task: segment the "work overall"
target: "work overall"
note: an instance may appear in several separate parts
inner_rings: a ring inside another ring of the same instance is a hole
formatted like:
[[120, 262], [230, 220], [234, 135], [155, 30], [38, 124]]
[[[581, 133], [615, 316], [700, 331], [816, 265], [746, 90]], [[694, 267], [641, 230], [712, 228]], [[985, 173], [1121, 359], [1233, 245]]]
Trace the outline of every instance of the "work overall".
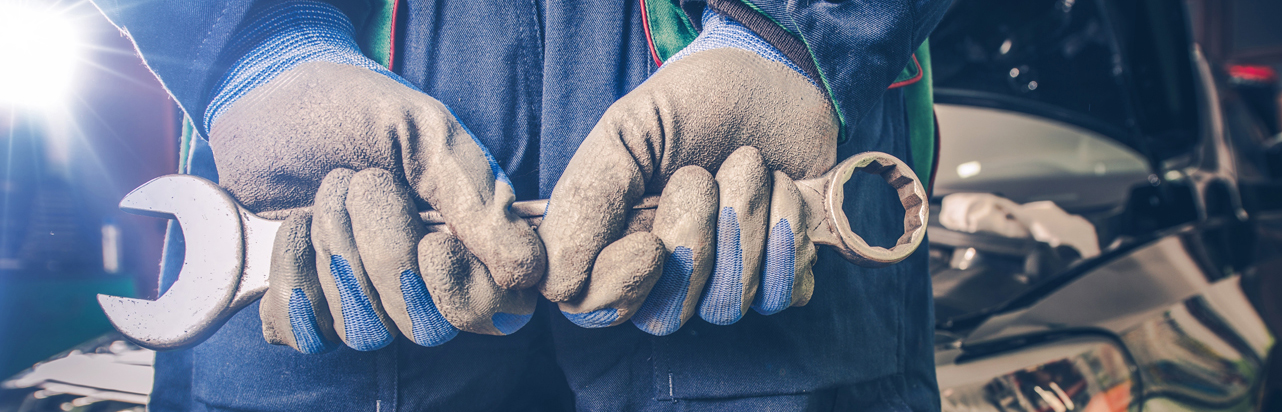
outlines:
[[[157, 354], [152, 410], [402, 410], [511, 409], [567, 401], [558, 395], [573, 393], [573, 404], [584, 410], [677, 409], [710, 405], [735, 409], [783, 409], [938, 410], [933, 361], [933, 310], [925, 247], [900, 263], [879, 270], [853, 266], [827, 247], [819, 247], [813, 299], [806, 305], [766, 317], [751, 311], [734, 325], [718, 326], [695, 319], [670, 336], [650, 336], [630, 324], [589, 330], [572, 324], [544, 301], [532, 322], [517, 333], [501, 337], [464, 333], [440, 347], [421, 347], [403, 338], [377, 351], [360, 352], [344, 347], [319, 355], [307, 355], [263, 341], [257, 303], [246, 307], [207, 341], [191, 349]], [[412, 0], [383, 2], [335, 2], [357, 26], [363, 52], [445, 104], [491, 152], [512, 181], [519, 200], [546, 198], [576, 149], [609, 105], [640, 84], [695, 34], [683, 25], [681, 3], [665, 0], [502, 1]], [[926, 181], [935, 149], [929, 98], [928, 54], [922, 44], [949, 2], [891, 0], [798, 6], [793, 2], [754, 1], [753, 8], [781, 22], [782, 27], [803, 37], [843, 121], [838, 160], [863, 151], [882, 151], [906, 160]], [[227, 68], [221, 53], [253, 5], [251, 1], [146, 2], [98, 1], [100, 8], [131, 36], [144, 58], [187, 113], [203, 113], [209, 91]], [[848, 185], [845, 209], [853, 227], [873, 245], [891, 245], [902, 231], [902, 213], [895, 192], [872, 176], [858, 176]], [[181, 171], [217, 180], [217, 171], [198, 116], [188, 116]], [[161, 284], [171, 284], [182, 255], [180, 232], [171, 230]]]

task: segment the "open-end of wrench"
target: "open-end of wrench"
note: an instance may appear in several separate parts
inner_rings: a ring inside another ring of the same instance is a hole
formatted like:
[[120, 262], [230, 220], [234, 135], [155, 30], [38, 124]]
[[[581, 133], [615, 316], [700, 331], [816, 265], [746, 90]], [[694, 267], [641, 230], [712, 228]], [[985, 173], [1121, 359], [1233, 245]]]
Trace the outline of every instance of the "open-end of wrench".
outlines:
[[[272, 246], [281, 222], [264, 219], [246, 210], [222, 189], [210, 181], [190, 175], [167, 175], [155, 179], [133, 190], [120, 203], [121, 208], [132, 213], [178, 220], [186, 243], [183, 263], [178, 278], [166, 292], [155, 301], [100, 295], [98, 299], [108, 318], [121, 333], [141, 346], [158, 350], [182, 348], [198, 344], [220, 327], [225, 320], [241, 308], [260, 298], [267, 290]], [[886, 153], [864, 152], [846, 159], [820, 177], [796, 181], [808, 214], [808, 235], [814, 243], [833, 247], [846, 259], [861, 266], [880, 267], [901, 261], [914, 252], [924, 238], [928, 209], [925, 190], [912, 170], [900, 160]], [[889, 248], [868, 245], [851, 227], [842, 206], [845, 198], [844, 186], [857, 171], [879, 175], [896, 190], [904, 210], [903, 235]], [[647, 230], [660, 196], [647, 196], [633, 208], [628, 230]], [[540, 222], [548, 200], [514, 202], [512, 212], [536, 225]], [[429, 231], [449, 230], [439, 212], [429, 210], [419, 213]]]

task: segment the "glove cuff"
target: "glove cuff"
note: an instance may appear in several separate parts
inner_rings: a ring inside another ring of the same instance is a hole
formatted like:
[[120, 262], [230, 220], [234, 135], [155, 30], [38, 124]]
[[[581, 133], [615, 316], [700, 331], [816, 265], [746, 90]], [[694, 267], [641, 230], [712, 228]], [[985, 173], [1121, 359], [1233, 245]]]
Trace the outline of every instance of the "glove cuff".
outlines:
[[350, 21], [337, 7], [321, 2], [290, 2], [269, 7], [262, 10], [241, 29], [229, 49], [233, 56], [240, 56], [213, 89], [212, 98], [204, 114], [204, 125], [208, 131], [220, 115], [236, 101], [259, 85], [269, 82], [278, 75], [302, 63], [322, 61], [362, 67], [386, 76], [416, 90], [412, 84], [363, 55], [354, 37], [354, 27]]
[[702, 20], [702, 30], [696, 39], [679, 52], [668, 59], [661, 67], [666, 67], [671, 63], [697, 52], [719, 48], [736, 48], [752, 52], [768, 60], [781, 63], [804, 77], [815, 87], [821, 88], [816, 79], [791, 60], [781, 51], [756, 33], [728, 16], [711, 9], [703, 11]]

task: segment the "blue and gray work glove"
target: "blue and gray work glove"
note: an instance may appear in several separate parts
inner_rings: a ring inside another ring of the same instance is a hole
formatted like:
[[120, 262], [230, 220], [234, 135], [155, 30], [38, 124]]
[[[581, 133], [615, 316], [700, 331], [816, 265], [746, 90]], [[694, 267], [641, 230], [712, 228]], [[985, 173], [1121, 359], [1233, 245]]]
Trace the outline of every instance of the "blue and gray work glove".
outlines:
[[[248, 50], [224, 77], [205, 116], [221, 185], [250, 210], [268, 217], [286, 218], [274, 245], [269, 288], [260, 305], [265, 340], [307, 353], [325, 352], [339, 340], [356, 350], [374, 350], [390, 344], [399, 332], [420, 345], [434, 346], [452, 339], [459, 330], [504, 336], [522, 327], [533, 313], [537, 296], [530, 287], [540, 280], [545, 264], [543, 247], [532, 227], [508, 210], [515, 196], [510, 182], [487, 151], [445, 106], [364, 56], [352, 39], [352, 25], [340, 11], [324, 3], [294, 3], [265, 10], [242, 35]], [[428, 234], [417, 215], [419, 203], [439, 210], [451, 230]]]
[[[548, 252], [548, 274], [540, 285], [541, 294], [558, 304], [570, 320], [583, 327], [612, 327], [629, 319], [648, 334], [665, 335], [674, 332], [696, 313], [711, 323], [724, 325], [738, 321], [750, 307], [765, 315], [807, 303], [813, 290], [814, 247], [806, 234], [807, 222], [800, 194], [793, 180], [819, 176], [834, 164], [839, 121], [831, 104], [817, 84], [771, 45], [739, 24], [710, 10], [704, 15], [704, 30], [694, 42], [672, 58], [647, 81], [612, 105], [578, 149], [552, 193], [548, 211], [538, 230]], [[651, 232], [624, 233], [629, 208], [646, 194], [662, 193]]]

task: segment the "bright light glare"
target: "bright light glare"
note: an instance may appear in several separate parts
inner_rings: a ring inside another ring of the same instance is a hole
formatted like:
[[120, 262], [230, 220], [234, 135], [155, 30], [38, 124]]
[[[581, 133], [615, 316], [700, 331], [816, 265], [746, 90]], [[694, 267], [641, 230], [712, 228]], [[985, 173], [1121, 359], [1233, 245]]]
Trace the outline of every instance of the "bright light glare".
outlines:
[[965, 179], [979, 174], [981, 170], [981, 164], [977, 161], [970, 161], [958, 165], [956, 171], [960, 178]]
[[2, 1], [0, 5], [0, 104], [11, 104], [33, 107], [47, 107], [61, 101], [70, 88], [79, 51], [76, 30], [67, 17], [52, 10], [30, 7], [11, 1]]

